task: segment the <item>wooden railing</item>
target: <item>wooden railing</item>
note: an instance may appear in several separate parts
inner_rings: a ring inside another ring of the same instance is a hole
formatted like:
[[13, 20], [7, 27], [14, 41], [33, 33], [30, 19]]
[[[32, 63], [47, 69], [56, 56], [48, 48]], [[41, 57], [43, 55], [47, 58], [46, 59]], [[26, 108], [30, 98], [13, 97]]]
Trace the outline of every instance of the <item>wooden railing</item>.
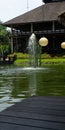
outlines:
[[[56, 34], [60, 33], [63, 34], [61, 33], [65, 33], [65, 29], [59, 29], [61, 30], [58, 29], [56, 30], [48, 30], [38, 31], [34, 31], [35, 34], [51, 34], [58, 33]], [[14, 30], [13, 35], [14, 36], [16, 36], [21, 35], [19, 36], [24, 35], [30, 35], [32, 33], [29, 31], [25, 31], [27, 32], [21, 31], [23, 32], [17, 32], [17, 34]]]

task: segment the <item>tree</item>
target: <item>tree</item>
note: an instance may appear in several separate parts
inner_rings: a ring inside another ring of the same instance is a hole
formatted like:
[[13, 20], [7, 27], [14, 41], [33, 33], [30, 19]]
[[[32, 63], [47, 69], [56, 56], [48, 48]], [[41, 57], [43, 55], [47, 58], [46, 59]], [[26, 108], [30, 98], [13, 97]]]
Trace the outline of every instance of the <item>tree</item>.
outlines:
[[5, 44], [9, 43], [9, 37], [10, 33], [5, 26], [2, 25], [2, 23], [0, 23], [0, 44], [3, 43], [7, 43]]
[[1, 43], [0, 48], [0, 56], [2, 57], [6, 57], [9, 51], [9, 45], [4, 44], [2, 45]]
[[0, 56], [4, 57], [5, 56], [9, 53], [10, 49], [9, 41], [10, 31], [8, 31], [6, 27], [2, 25], [2, 22], [0, 22]]

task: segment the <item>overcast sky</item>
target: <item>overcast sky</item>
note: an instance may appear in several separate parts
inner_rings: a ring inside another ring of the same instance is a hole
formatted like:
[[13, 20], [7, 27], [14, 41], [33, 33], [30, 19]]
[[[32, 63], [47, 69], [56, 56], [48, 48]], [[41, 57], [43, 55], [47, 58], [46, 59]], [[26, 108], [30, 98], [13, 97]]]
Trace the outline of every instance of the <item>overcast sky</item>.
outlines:
[[0, 0], [0, 20], [3, 22], [5, 22], [13, 18], [26, 12], [29, 10], [31, 10], [41, 5], [42, 5], [42, 0]]

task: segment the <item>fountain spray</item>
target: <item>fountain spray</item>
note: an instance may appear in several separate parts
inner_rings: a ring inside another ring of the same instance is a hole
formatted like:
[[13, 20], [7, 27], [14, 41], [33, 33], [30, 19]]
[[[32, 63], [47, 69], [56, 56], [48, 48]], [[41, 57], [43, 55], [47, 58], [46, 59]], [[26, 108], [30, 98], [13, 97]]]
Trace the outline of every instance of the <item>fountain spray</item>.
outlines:
[[37, 41], [36, 37], [34, 33], [33, 32], [29, 39], [28, 46], [29, 58], [30, 62], [30, 66], [37, 67], [38, 66], [38, 62], [39, 50], [39, 45]]

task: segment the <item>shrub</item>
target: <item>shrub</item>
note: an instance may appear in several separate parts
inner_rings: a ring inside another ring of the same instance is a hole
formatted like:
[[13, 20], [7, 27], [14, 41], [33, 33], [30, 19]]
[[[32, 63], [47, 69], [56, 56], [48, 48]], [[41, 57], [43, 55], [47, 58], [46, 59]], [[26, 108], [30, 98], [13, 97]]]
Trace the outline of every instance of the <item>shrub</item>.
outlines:
[[17, 59], [28, 59], [29, 55], [25, 53], [16, 53], [17, 57]]
[[13, 54], [9, 54], [8, 57], [12, 58], [17, 55], [15, 54], [17, 53], [11, 53]]
[[42, 54], [41, 55], [41, 59], [50, 59], [51, 57], [51, 55], [46, 53]]
[[65, 58], [65, 55], [63, 55], [62, 58]]
[[56, 59], [60, 57], [57, 56], [52, 57]]
[[29, 55], [25, 53], [19, 53], [21, 52], [17, 53], [13, 53], [8, 55], [8, 57], [12, 58], [15, 57], [18, 59], [28, 59]]

